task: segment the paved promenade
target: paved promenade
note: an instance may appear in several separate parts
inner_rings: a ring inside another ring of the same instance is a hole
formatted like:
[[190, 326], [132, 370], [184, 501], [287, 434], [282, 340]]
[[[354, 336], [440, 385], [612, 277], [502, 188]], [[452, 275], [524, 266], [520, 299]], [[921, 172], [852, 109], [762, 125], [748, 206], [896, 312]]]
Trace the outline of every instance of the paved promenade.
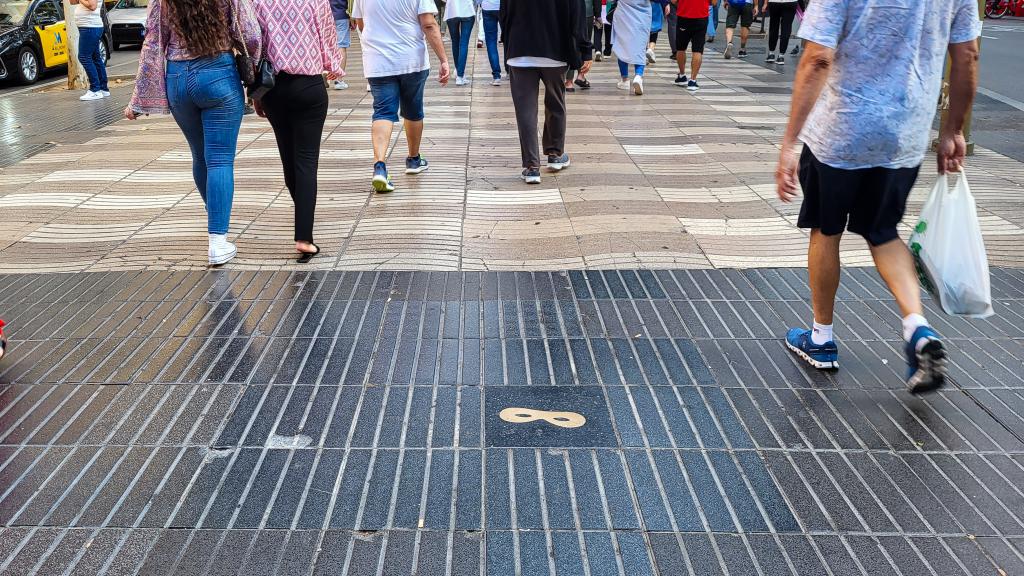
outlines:
[[[250, 116], [243, 127], [233, 230], [241, 255], [223, 270], [205, 270], [205, 220], [180, 134], [167, 118], [109, 122], [129, 87], [120, 87], [84, 129], [45, 131], [66, 94], [34, 94], [39, 150], [20, 147], [0, 174], [0, 314], [8, 323], [11, 353], [0, 362], [0, 574], [95, 575], [745, 576], [1024, 575], [1024, 165], [982, 149], [969, 163], [991, 258], [996, 315], [986, 320], [951, 319], [928, 301], [928, 314], [951, 348], [951, 383], [921, 398], [905, 393], [898, 317], [893, 304], [856, 237], [844, 244], [846, 268], [837, 308], [842, 370], [826, 374], [799, 364], [780, 341], [787, 327], [808, 322], [804, 234], [793, 226], [796, 208], [774, 201], [772, 171], [790, 89], [781, 74], [712, 55], [698, 96], [672, 86], [671, 60], [652, 67], [642, 99], [614, 90], [614, 61], [596, 65], [591, 92], [570, 95], [573, 167], [531, 189], [521, 184], [509, 88], [488, 86], [482, 51], [475, 51], [476, 85], [429, 89], [426, 150], [433, 167], [418, 178], [399, 176], [392, 196], [370, 194], [369, 99], [354, 68], [352, 90], [332, 93], [321, 175], [317, 238], [325, 253], [303, 268], [292, 263], [291, 212], [269, 126]], [[917, 210], [934, 177], [925, 175], [911, 207]], [[19, 94], [0, 101], [0, 106], [28, 105]], [[394, 164], [405, 157], [399, 135]]]
[[[372, 169], [369, 133], [372, 97], [362, 89], [358, 50], [353, 53], [352, 90], [332, 93], [321, 163], [316, 239], [325, 252], [311, 264], [318, 269], [551, 270], [578, 268], [639, 268], [801, 266], [805, 260], [806, 234], [794, 227], [797, 205], [783, 206], [775, 199], [773, 172], [788, 107], [790, 82], [782, 74], [748, 63], [709, 55], [702, 91], [694, 96], [673, 85], [676, 64], [665, 56], [649, 69], [646, 95], [638, 98], [615, 89], [615, 62], [595, 63], [594, 89], [569, 95], [569, 149], [574, 167], [556, 176], [547, 174], [539, 187], [528, 187], [519, 180], [519, 152], [509, 86], [490, 87], [484, 51], [472, 51], [476, 82], [468, 87], [429, 85], [424, 153], [433, 164], [427, 173], [414, 177], [396, 174], [397, 193], [386, 196], [373, 195], [368, 184]], [[0, 175], [0, 271], [97, 271], [129, 269], [200, 269], [205, 267], [205, 212], [192, 184], [189, 151], [171, 118], [154, 117], [131, 123], [123, 120], [94, 131], [75, 129], [74, 139], [4, 169]], [[284, 187], [274, 138], [267, 121], [250, 115], [242, 126], [231, 237], [240, 248], [232, 269], [291, 269], [293, 205]], [[970, 162], [969, 174], [993, 264], [1012, 266], [1024, 264], [1024, 164], [982, 149]], [[927, 163], [909, 210], [917, 211], [934, 181], [934, 169]], [[844, 247], [846, 264], [868, 264], [864, 242], [852, 238]], [[391, 163], [400, 167], [405, 158], [405, 139], [398, 133]], [[28, 106], [45, 95], [19, 95], [4, 101], [6, 106]], [[115, 107], [125, 103], [131, 86], [115, 87]], [[61, 141], [58, 129], [45, 141]]]

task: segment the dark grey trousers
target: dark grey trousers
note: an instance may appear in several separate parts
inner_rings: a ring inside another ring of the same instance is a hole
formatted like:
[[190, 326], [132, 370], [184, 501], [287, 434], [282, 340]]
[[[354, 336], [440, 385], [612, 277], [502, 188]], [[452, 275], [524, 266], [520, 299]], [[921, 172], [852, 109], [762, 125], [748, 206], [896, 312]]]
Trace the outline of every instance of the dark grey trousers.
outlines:
[[511, 91], [515, 109], [522, 155], [523, 168], [540, 167], [540, 151], [538, 147], [537, 121], [538, 109], [539, 84], [543, 83], [545, 90], [544, 106], [546, 111], [542, 137], [545, 156], [560, 156], [564, 153], [566, 123], [565, 88], [564, 84], [567, 67], [510, 67]]

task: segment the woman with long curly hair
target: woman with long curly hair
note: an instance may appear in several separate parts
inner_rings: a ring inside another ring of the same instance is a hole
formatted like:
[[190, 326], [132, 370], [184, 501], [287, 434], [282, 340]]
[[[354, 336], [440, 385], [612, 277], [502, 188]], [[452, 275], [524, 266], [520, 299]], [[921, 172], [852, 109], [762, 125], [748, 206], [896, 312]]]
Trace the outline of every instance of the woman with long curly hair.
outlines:
[[211, 265], [223, 265], [236, 255], [238, 249], [227, 240], [234, 189], [234, 161], [239, 130], [245, 104], [245, 97], [233, 52], [246, 50], [254, 63], [261, 56], [261, 30], [250, 0], [151, 0], [145, 38], [133, 96], [124, 114], [132, 121], [142, 114], [172, 114], [189, 144], [193, 161], [193, 178], [207, 208], [209, 241], [208, 257]]

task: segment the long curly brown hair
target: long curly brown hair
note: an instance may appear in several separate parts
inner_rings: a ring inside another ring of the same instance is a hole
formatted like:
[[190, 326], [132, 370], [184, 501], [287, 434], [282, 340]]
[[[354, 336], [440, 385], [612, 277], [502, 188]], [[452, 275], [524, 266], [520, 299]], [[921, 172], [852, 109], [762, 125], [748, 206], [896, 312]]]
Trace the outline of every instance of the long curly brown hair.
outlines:
[[229, 50], [231, 46], [230, 25], [225, 0], [163, 0], [167, 10], [170, 23], [176, 33], [184, 39], [190, 53], [194, 57], [205, 57]]

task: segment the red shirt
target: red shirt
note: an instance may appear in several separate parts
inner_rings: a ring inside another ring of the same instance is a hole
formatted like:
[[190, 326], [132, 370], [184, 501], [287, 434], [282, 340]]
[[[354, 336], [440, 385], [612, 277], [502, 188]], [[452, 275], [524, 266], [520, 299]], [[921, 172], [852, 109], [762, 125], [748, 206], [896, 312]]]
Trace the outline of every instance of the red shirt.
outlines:
[[681, 18], [705, 18], [709, 17], [709, 12], [710, 5], [708, 0], [679, 0], [677, 12], [677, 16]]

